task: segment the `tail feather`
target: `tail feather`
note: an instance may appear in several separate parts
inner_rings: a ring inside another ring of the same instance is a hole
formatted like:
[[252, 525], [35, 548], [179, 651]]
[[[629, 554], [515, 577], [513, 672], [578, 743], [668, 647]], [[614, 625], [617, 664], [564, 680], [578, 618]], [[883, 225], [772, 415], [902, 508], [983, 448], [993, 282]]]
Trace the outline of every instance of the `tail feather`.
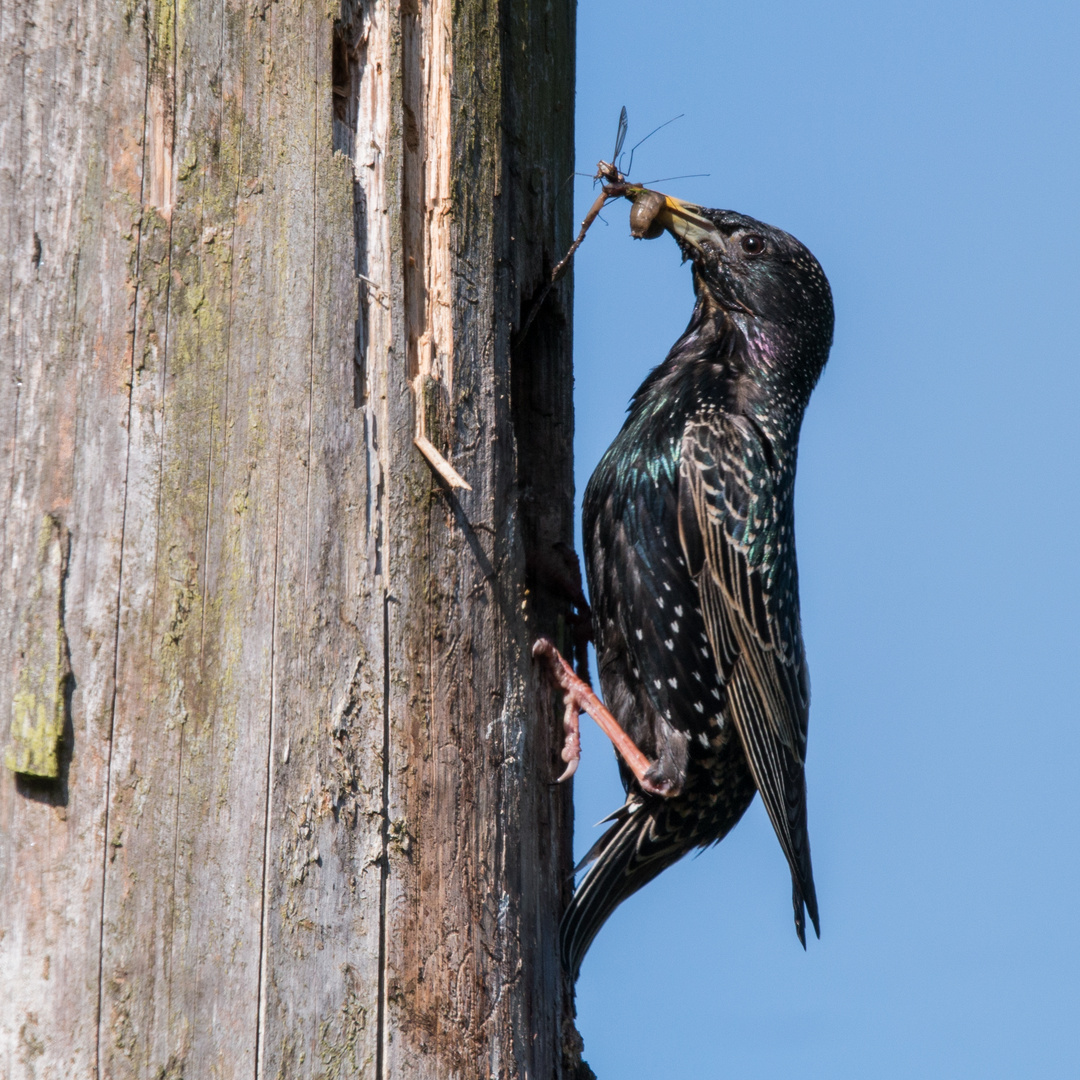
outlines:
[[800, 877], [792, 873], [793, 902], [796, 931], [803, 948], [806, 948], [804, 909], [809, 914], [816, 936], [820, 939], [820, 928], [816, 895], [812, 874], [809, 870], [800, 881]]
[[563, 964], [575, 980], [587, 950], [603, 924], [619, 904], [696, 846], [696, 839], [669, 819], [673, 808], [661, 800], [638, 801], [631, 799], [612, 816], [614, 823], [597, 842], [579, 865], [593, 863], [576, 890], [562, 921], [560, 931]]

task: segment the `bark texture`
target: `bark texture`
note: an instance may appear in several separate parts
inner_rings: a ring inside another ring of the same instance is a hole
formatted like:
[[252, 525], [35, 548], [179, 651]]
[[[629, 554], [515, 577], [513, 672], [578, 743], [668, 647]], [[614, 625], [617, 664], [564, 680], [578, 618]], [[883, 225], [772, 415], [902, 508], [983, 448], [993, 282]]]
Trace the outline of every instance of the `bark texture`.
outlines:
[[[562, 633], [570, 607], [556, 586], [565, 571], [558, 545], [572, 541], [570, 290], [564, 281], [516, 348], [515, 330], [572, 235], [573, 2], [193, 0], [4, 0], [0, 7], [0, 484], [0, 743], [0, 1077], [573, 1077], [583, 1070], [555, 940], [570, 873], [570, 791], [549, 784], [558, 769], [559, 725], [528, 659], [534, 636]], [[422, 433], [472, 487], [450, 490], [413, 445]]]

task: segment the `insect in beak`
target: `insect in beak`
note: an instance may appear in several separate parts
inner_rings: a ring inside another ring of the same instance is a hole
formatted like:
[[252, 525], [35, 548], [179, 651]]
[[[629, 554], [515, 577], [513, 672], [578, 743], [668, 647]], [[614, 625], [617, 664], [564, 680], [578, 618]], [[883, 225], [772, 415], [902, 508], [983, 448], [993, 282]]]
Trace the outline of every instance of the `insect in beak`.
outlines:
[[630, 215], [631, 234], [637, 239], [654, 239], [666, 230], [684, 245], [688, 245], [701, 254], [723, 250], [724, 240], [718, 228], [705, 216], [700, 207], [650, 189], [642, 188], [630, 189], [629, 185], [625, 196], [634, 200]]
[[697, 207], [628, 181], [618, 165], [628, 127], [627, 112], [623, 106], [620, 115], [615, 148], [610, 161], [599, 160], [594, 180], [602, 183], [601, 190], [582, 222], [580, 231], [563, 258], [553, 268], [549, 279], [535, 300], [515, 341], [515, 347], [524, 340], [533, 321], [551, 289], [566, 271], [591, 226], [609, 200], [627, 197], [633, 204], [630, 219], [632, 237], [643, 239], [654, 239], [667, 229], [679, 240], [685, 255], [687, 243], [701, 253], [722, 248], [723, 244], [718, 231]]

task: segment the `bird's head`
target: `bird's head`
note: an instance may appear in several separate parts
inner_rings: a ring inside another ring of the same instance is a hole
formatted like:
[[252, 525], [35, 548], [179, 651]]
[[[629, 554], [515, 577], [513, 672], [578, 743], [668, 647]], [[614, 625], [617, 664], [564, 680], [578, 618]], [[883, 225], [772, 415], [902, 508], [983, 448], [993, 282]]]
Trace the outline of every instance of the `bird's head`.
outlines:
[[822, 365], [832, 340], [834, 315], [830, 286], [817, 260], [804, 245], [786, 232], [737, 212], [703, 208], [648, 189], [640, 189], [631, 212], [631, 231], [636, 238], [653, 238], [666, 230], [674, 236], [685, 258], [693, 262], [695, 291], [700, 302], [723, 309], [737, 321], [768, 334], [768, 323], [798, 337], [808, 359], [818, 353]]

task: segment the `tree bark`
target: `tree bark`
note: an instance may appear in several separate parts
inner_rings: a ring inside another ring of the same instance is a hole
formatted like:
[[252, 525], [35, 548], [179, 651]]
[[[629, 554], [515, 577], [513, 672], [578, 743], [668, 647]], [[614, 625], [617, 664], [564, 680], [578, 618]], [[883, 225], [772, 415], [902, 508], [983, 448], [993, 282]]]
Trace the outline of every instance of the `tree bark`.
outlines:
[[[0, 349], [6, 384], [0, 399], [3, 497], [0, 576], [0, 937], [0, 1077], [572, 1077], [586, 1074], [572, 1020], [572, 989], [557, 963], [557, 923], [570, 886], [570, 790], [556, 787], [561, 725], [528, 657], [537, 634], [563, 635], [571, 612], [560, 545], [572, 543], [571, 289], [567, 280], [553, 290], [524, 341], [514, 335], [571, 236], [574, 3], [513, 0], [289, 3], [284, 0], [20, 0], [0, 6]], [[448, 485], [414, 445], [422, 435], [470, 487]]]

